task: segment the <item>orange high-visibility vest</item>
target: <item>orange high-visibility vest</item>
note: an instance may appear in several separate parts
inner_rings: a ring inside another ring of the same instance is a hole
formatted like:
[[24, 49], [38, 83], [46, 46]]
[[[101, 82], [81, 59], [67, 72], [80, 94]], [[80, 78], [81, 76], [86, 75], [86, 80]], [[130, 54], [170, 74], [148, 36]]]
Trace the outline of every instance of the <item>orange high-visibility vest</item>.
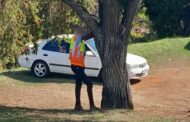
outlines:
[[79, 40], [82, 41], [78, 44], [77, 45], [77, 40], [80, 39], [82, 39], [76, 36], [75, 36], [71, 39], [70, 48], [70, 52], [69, 56], [71, 63], [71, 65], [79, 66], [81, 67], [85, 67], [84, 61], [85, 59], [84, 55], [85, 49], [85, 44], [83, 40]]

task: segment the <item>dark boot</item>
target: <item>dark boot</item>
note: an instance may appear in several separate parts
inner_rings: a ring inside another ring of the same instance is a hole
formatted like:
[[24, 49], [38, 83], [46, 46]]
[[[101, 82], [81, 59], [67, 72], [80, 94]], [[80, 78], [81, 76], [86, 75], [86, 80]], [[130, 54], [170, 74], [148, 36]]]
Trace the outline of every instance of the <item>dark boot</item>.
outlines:
[[78, 111], [84, 110], [83, 109], [81, 105], [78, 105], [76, 104], [74, 109]]

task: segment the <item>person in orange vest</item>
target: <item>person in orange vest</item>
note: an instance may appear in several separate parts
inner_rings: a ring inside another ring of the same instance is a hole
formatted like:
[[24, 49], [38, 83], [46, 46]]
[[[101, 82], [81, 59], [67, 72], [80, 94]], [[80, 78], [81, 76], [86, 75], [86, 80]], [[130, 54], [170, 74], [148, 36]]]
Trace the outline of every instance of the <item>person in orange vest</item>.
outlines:
[[88, 36], [82, 36], [83, 30], [83, 28], [79, 26], [75, 26], [74, 29], [74, 36], [71, 40], [70, 45], [69, 59], [70, 57], [71, 68], [75, 75], [76, 80], [75, 89], [75, 98], [76, 96], [75, 110], [82, 110], [81, 102], [80, 98], [82, 83], [83, 81], [87, 86], [87, 90], [89, 101], [90, 106], [90, 110], [94, 109], [98, 109], [95, 106], [93, 98], [93, 91], [92, 89], [93, 85], [89, 78], [87, 76], [84, 71], [85, 69], [85, 46], [84, 39], [88, 40], [87, 39]]

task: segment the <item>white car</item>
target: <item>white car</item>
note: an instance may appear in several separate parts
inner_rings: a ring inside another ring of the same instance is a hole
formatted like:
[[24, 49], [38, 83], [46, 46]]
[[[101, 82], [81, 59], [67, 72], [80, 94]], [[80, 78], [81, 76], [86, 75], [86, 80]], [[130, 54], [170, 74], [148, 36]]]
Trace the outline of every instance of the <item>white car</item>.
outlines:
[[[69, 74], [73, 75], [69, 58], [69, 44], [64, 42], [61, 44], [64, 48], [65, 49], [64, 51], [62, 47], [62, 51], [60, 53], [60, 46], [58, 45], [58, 41], [51, 39], [47, 39], [40, 42], [38, 48], [37, 54], [33, 54], [31, 49], [29, 50], [29, 54], [25, 55], [20, 55], [18, 58], [19, 65], [26, 68], [30, 68], [32, 72], [35, 76], [40, 77], [40, 78], [48, 76], [49, 73], [58, 73]], [[90, 39], [85, 42], [86, 46], [85, 59], [85, 72], [88, 76], [92, 77], [96, 77], [100, 76], [102, 65], [98, 52], [95, 45], [94, 39]], [[147, 75], [149, 70], [149, 66], [145, 58], [132, 54], [128, 53], [126, 62], [128, 67], [129, 79], [134, 79], [146, 76]]]

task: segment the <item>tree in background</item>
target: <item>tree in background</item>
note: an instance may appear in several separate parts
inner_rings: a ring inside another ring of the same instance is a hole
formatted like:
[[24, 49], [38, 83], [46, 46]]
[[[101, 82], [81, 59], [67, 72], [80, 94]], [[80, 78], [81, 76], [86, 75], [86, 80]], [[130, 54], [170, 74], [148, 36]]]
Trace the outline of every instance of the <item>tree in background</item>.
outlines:
[[181, 25], [183, 30], [182, 33], [183, 36], [189, 36], [190, 34], [190, 1], [184, 8], [182, 11], [181, 20]]
[[[142, 41], [146, 41], [152, 38], [155, 38], [155, 34], [152, 33], [152, 31], [151, 27], [152, 23], [150, 22], [149, 18], [146, 13], [147, 9], [143, 1], [140, 7], [139, 7], [137, 11], [137, 15], [135, 17], [133, 21], [132, 31], [131, 32], [130, 41], [134, 42], [135, 40], [135, 42]], [[125, 10], [124, 9], [124, 7], [127, 3], [127, 0], [120, 0], [121, 11]]]
[[71, 33], [71, 23], [80, 23], [80, 21], [76, 15], [75, 15], [74, 11], [67, 6], [60, 0], [37, 0], [39, 4], [38, 6], [39, 10], [38, 16], [42, 19], [42, 23], [44, 38], [50, 37], [54, 35], [66, 33]]
[[[83, 24], [72, 9], [63, 3], [62, 0], [35, 0], [39, 3], [38, 7], [39, 11], [38, 14], [42, 21], [43, 33], [44, 38], [46, 38], [50, 37], [54, 35], [66, 33], [72, 33], [72, 28], [71, 30], [72, 24]], [[95, 7], [96, 3], [94, 0], [93, 1], [89, 0], [80, 0], [81, 4], [87, 7], [93, 14], [96, 13]]]
[[147, 8], [143, 5], [145, 4], [142, 4], [138, 11], [138, 13], [135, 17], [133, 23], [133, 25], [131, 33], [131, 41], [135, 42], [142, 41], [147, 41], [153, 38], [155, 38], [155, 35], [152, 30], [151, 25], [152, 25], [151, 21], [150, 21], [148, 16], [146, 14]]
[[[34, 44], [37, 49], [37, 45], [36, 43], [39, 39], [51, 37], [53, 35], [55, 35], [65, 33], [71, 33], [71, 23], [73, 23], [77, 24], [81, 23], [79, 19], [74, 12], [74, 11], [67, 6], [60, 0], [1, 0], [0, 3], [0, 50], [1, 54], [0, 55], [1, 65], [8, 66], [10, 66], [15, 65], [16, 61], [16, 57], [18, 53], [20, 53], [25, 45], [30, 42]], [[90, 8], [94, 6], [90, 3], [86, 0], [85, 1], [83, 0], [82, 3]]]
[[187, 9], [190, 4], [190, 1], [188, 0], [144, 0], [145, 4], [145, 5], [147, 8], [147, 13], [149, 17], [153, 24], [153, 30], [157, 32], [158, 37], [172, 36], [183, 35], [190, 35], [190, 24], [189, 18], [190, 14], [189, 9]]
[[102, 108], [124, 108], [133, 109], [133, 103], [131, 94], [130, 83], [128, 76], [126, 61], [127, 47], [134, 17], [138, 9], [141, 0], [127, 0], [123, 7], [122, 11], [121, 8], [120, 0], [98, 0], [99, 6], [99, 16], [98, 20], [93, 17], [87, 10], [79, 1], [71, 0], [61, 0], [70, 6], [76, 13], [86, 24], [87, 26], [95, 36], [96, 43], [102, 62], [102, 75], [103, 85], [102, 100], [101, 104]]
[[40, 20], [38, 16], [36, 15], [37, 13], [37, 3], [35, 2], [19, 0], [15, 1], [16, 0], [8, 0], [4, 1], [0, 11], [0, 50], [0, 54], [1, 62], [6, 65], [10, 65], [15, 63], [16, 61], [16, 55], [26, 43], [30, 42], [34, 42], [35, 44], [36, 39], [40, 37], [39, 31], [40, 27]]
[[0, 0], [0, 9], [1, 11], [4, 7], [6, 1], [4, 0]]

